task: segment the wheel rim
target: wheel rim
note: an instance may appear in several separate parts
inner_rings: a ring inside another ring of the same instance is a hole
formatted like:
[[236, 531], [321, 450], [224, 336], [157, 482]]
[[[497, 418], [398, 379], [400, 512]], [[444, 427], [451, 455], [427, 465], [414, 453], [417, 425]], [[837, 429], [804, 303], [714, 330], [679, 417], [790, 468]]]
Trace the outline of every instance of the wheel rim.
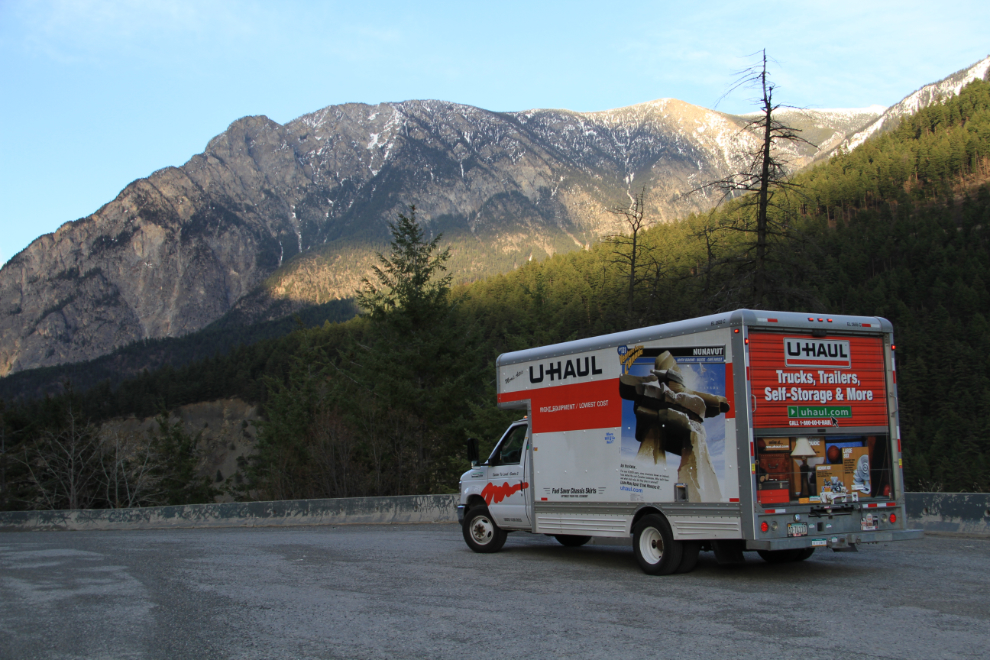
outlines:
[[640, 536], [639, 546], [641, 555], [649, 564], [656, 564], [661, 560], [663, 553], [663, 540], [658, 530], [651, 527], [644, 530]]
[[494, 525], [488, 517], [484, 516], [478, 516], [471, 521], [470, 532], [473, 539], [478, 545], [485, 545], [492, 541], [494, 534]]

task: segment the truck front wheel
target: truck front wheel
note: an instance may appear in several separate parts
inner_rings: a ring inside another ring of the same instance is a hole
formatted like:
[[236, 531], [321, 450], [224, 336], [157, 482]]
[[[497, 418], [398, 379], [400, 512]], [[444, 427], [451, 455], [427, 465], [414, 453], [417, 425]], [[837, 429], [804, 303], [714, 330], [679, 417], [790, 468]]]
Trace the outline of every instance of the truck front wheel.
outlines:
[[667, 575], [675, 572], [680, 566], [683, 554], [683, 546], [681, 542], [675, 541], [668, 523], [661, 515], [651, 514], [643, 517], [634, 527], [634, 551], [638, 564], [645, 573], [652, 575]]
[[506, 541], [507, 533], [496, 525], [487, 508], [483, 506], [476, 506], [470, 509], [465, 517], [462, 529], [464, 540], [473, 551], [481, 553], [491, 553], [499, 551]]

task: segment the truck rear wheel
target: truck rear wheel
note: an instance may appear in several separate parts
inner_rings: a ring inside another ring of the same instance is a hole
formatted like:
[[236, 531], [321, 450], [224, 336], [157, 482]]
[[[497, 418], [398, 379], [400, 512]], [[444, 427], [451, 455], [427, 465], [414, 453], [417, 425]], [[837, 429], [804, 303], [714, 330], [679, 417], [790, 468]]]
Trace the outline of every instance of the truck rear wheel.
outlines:
[[668, 523], [663, 516], [656, 514], [651, 514], [643, 517], [636, 525], [633, 530], [634, 538], [633, 546], [636, 559], [639, 565], [644, 572], [651, 575], [666, 575], [676, 572], [681, 563], [683, 554], [683, 546], [681, 542], [675, 541]]
[[701, 543], [696, 541], [682, 542], [683, 549], [681, 561], [676, 571], [678, 573], [687, 573], [693, 570], [697, 563], [700, 551]]
[[485, 506], [474, 506], [465, 517], [462, 531], [465, 542], [473, 551], [481, 553], [491, 553], [499, 551], [506, 541], [507, 533], [496, 525], [494, 520]]
[[565, 535], [554, 535], [554, 538], [562, 545], [566, 547], [579, 547], [584, 545], [590, 541], [591, 537], [589, 536]]

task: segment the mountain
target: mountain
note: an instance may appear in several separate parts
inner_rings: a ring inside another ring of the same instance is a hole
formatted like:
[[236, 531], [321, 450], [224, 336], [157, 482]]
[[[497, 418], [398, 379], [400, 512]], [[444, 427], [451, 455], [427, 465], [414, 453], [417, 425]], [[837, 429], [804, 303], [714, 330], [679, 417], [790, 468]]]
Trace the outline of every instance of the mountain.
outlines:
[[870, 137], [896, 127], [902, 118], [914, 114], [919, 110], [943, 99], [958, 95], [961, 89], [974, 80], [987, 80], [990, 73], [990, 55], [988, 57], [965, 69], [960, 70], [938, 82], [924, 86], [884, 111], [881, 116], [864, 128], [842, 141], [841, 146], [848, 150], [854, 149]]
[[[885, 112], [886, 108], [878, 104], [860, 109], [825, 109], [811, 110], [795, 108], [781, 108], [777, 114], [778, 119], [788, 125], [801, 131], [800, 136], [815, 145], [816, 149], [805, 149], [805, 155], [810, 157], [810, 161], [818, 161], [833, 153], [835, 149], [863, 127], [872, 124]], [[810, 163], [805, 160], [801, 166], [805, 166]]]
[[[647, 188], [646, 217], [659, 222], [711, 207], [712, 199], [687, 193], [702, 183], [742, 169], [757, 140], [746, 128], [747, 120], [668, 98], [596, 114], [549, 110], [501, 113], [441, 101], [334, 105], [282, 125], [262, 116], [239, 119], [182, 167], [169, 167], [132, 183], [99, 211], [38, 239], [0, 269], [0, 376], [31, 368], [89, 360], [140, 340], [185, 336], [223, 318], [226, 328], [273, 321], [308, 307], [351, 296], [388, 238], [388, 223], [414, 203], [431, 234], [442, 232], [451, 246], [453, 271], [457, 280], [468, 281], [512, 269], [529, 260], [583, 248], [624, 228], [619, 217], [608, 210], [627, 204], [635, 192]], [[908, 113], [956, 93], [970, 80], [988, 77], [989, 58], [913, 93], [887, 110], [784, 110], [778, 115], [816, 146], [802, 145], [783, 155], [794, 171], [893, 127]]]
[[[582, 248], [624, 227], [607, 209], [627, 203], [633, 191], [647, 186], [650, 217], [663, 221], [710, 206], [709, 199], [683, 194], [707, 180], [739, 169], [756, 139], [744, 129], [745, 120], [670, 99], [595, 114], [546, 109], [503, 114], [440, 101], [331, 106], [283, 125], [261, 116], [239, 119], [182, 167], [168, 167], [131, 184], [100, 210], [35, 241], [0, 270], [0, 376], [30, 368], [91, 359], [138, 340], [183, 336], [232, 312], [246, 324], [279, 318], [304, 306], [351, 296], [388, 237], [387, 225], [410, 204], [415, 204], [432, 233], [443, 232], [452, 249], [454, 274], [463, 281], [511, 269], [528, 260]], [[817, 155], [815, 149], [794, 152], [795, 167]]]
[[[446, 157], [433, 166], [417, 171], [413, 163], [430, 162], [417, 153], [409, 157], [409, 140], [398, 128], [386, 134], [372, 132], [372, 141], [393, 159], [384, 163], [371, 192], [389, 200], [371, 228], [320, 244], [285, 264], [234, 306], [238, 315], [251, 321], [270, 320], [304, 306], [352, 294], [374, 261], [373, 243], [386, 241], [385, 223], [402, 210], [403, 201], [414, 201], [433, 232], [442, 232], [452, 251], [452, 268], [459, 280], [471, 280], [512, 269], [530, 260], [582, 248], [626, 228], [609, 209], [628, 204], [634, 192], [646, 187], [648, 216], [656, 221], [670, 221], [688, 212], [709, 209], [713, 200], [685, 194], [706, 181], [740, 169], [758, 142], [746, 129], [747, 118], [722, 114], [671, 99], [662, 100], [595, 114], [550, 110], [495, 114], [464, 106], [433, 102], [433, 122], [442, 107], [444, 129], [439, 131]], [[882, 107], [847, 115], [803, 111], [801, 124], [832, 143], [877, 118]], [[786, 156], [795, 171], [822, 155], [821, 149], [800, 144]], [[395, 127], [409, 122], [412, 114], [408, 103], [391, 106]], [[401, 150], [396, 157], [396, 138], [402, 139]], [[319, 125], [319, 115], [309, 119]]]

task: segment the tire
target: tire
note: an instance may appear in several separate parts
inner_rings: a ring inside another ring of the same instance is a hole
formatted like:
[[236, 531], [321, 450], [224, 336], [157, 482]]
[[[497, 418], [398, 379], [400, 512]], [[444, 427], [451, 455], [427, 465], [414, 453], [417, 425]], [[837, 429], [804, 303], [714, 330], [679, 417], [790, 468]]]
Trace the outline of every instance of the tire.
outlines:
[[637, 562], [642, 570], [649, 575], [668, 575], [675, 572], [680, 566], [683, 554], [683, 543], [674, 540], [669, 524], [663, 516], [656, 514], [651, 514], [643, 517], [635, 526], [633, 530], [634, 536], [633, 542], [634, 552]]
[[809, 548], [805, 548], [800, 550], [797, 555], [794, 561], [800, 562], [805, 560], [809, 558], [813, 555], [815, 551], [814, 546]]
[[499, 551], [506, 541], [507, 533], [496, 525], [486, 506], [475, 506], [466, 514], [462, 528], [464, 540], [473, 551], [480, 553], [491, 553]]
[[589, 536], [565, 535], [554, 535], [554, 538], [562, 545], [566, 547], [579, 547], [584, 545], [590, 541], [591, 537]]
[[797, 558], [805, 551], [802, 549], [791, 549], [787, 550], [779, 550], [775, 551], [759, 550], [757, 552], [764, 561], [774, 564], [789, 563], [801, 560]]
[[680, 563], [676, 571], [677, 574], [687, 573], [693, 570], [697, 563], [701, 547], [701, 543], [696, 541], [682, 542], [683, 547], [682, 558]]

